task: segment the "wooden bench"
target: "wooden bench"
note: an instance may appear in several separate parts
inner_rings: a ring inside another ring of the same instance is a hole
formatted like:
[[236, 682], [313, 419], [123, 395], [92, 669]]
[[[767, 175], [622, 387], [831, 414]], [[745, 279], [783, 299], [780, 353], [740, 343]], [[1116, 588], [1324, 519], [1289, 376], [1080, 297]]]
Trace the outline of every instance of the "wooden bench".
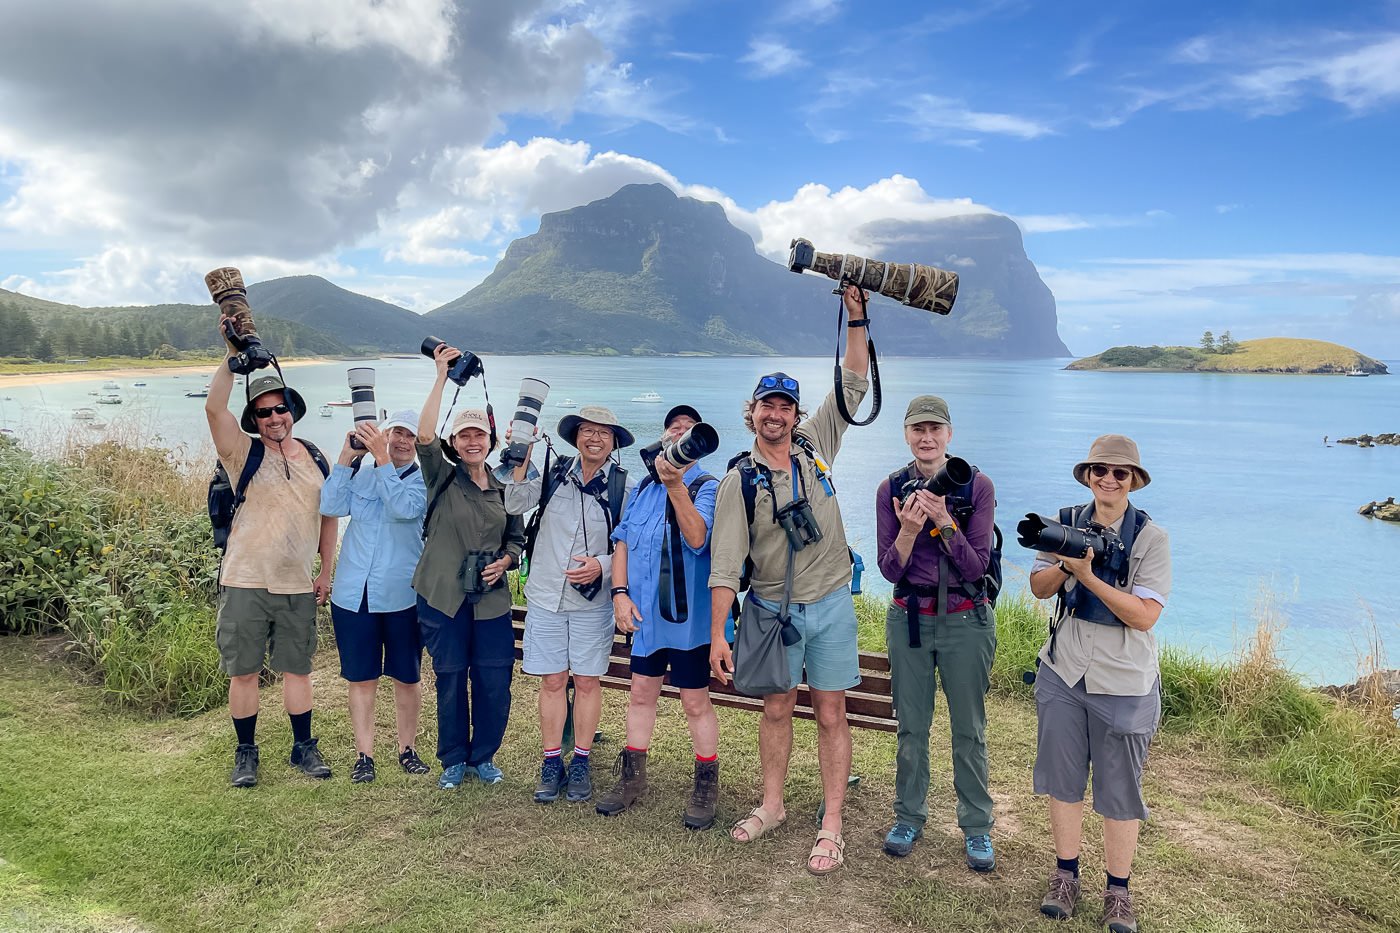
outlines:
[[[894, 733], [897, 728], [892, 706], [889, 658], [885, 653], [860, 651], [859, 658], [862, 681], [856, 688], [846, 691], [847, 718], [851, 726]], [[629, 646], [624, 636], [615, 634], [608, 672], [601, 679], [602, 687], [627, 691], [630, 685]], [[712, 702], [718, 706], [758, 712], [763, 710], [763, 699], [738, 693], [732, 684], [723, 684], [712, 678], [709, 686]], [[513, 606], [512, 616], [515, 633], [515, 653], [518, 660], [524, 656], [522, 644], [526, 607]], [[809, 688], [805, 684], [799, 686], [795, 717], [814, 720]], [[679, 698], [679, 690], [667, 683], [662, 689], [662, 696]]]

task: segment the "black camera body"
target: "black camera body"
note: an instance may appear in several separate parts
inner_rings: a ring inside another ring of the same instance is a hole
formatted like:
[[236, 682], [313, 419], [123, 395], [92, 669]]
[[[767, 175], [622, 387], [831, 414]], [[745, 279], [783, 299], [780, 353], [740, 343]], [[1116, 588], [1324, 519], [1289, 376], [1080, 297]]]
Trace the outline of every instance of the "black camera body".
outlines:
[[1115, 574], [1121, 574], [1126, 567], [1127, 548], [1119, 534], [1107, 527], [1091, 521], [1083, 528], [1076, 528], [1029, 512], [1017, 526], [1018, 544], [1029, 549], [1077, 559], [1085, 556], [1091, 548], [1094, 552], [1093, 566], [1107, 569]]
[[468, 552], [464, 558], [458, 574], [469, 603], [476, 603], [487, 593], [504, 585], [504, 577], [493, 584], [485, 583], [483, 576], [485, 568], [501, 558], [503, 552], [495, 551], [472, 550]]
[[[484, 375], [484, 366], [479, 357], [469, 351], [462, 351], [461, 355], [456, 358], [449, 367], [447, 373], [447, 378], [459, 386], [465, 386], [469, 379]], [[432, 335], [424, 339], [420, 347], [420, 352], [430, 359], [434, 359], [434, 353], [437, 347], [446, 342]]]
[[898, 493], [901, 503], [915, 492], [921, 489], [929, 491], [936, 496], [945, 497], [959, 491], [972, 481], [974, 476], [973, 468], [962, 458], [949, 456], [945, 463], [932, 478], [924, 478], [917, 475], [906, 483]]
[[571, 583], [571, 586], [577, 591], [586, 599], [590, 601], [597, 597], [602, 588], [602, 574], [598, 578], [588, 584]]
[[715, 428], [705, 422], [697, 422], [679, 438], [673, 442], [656, 441], [639, 449], [639, 457], [652, 477], [659, 480], [655, 468], [657, 458], [662, 457], [682, 472], [691, 464], [717, 450], [719, 446], [719, 437]]
[[793, 550], [800, 551], [810, 544], [818, 543], [823, 536], [808, 499], [804, 496], [790, 502], [777, 510], [776, 521], [784, 531]]
[[236, 331], [233, 320], [224, 323], [225, 336], [237, 352], [226, 361], [231, 372], [240, 375], [247, 375], [259, 369], [273, 365], [274, 357], [255, 334], [239, 335]]

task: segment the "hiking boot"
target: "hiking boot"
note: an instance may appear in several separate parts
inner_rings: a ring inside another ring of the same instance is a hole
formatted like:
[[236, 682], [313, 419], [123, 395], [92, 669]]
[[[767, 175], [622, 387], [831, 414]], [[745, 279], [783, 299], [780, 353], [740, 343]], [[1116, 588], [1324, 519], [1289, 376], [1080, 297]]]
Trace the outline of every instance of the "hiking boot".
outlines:
[[473, 769], [478, 779], [484, 784], [497, 784], [503, 782], [503, 772], [495, 765], [493, 761], [489, 760], [476, 765]]
[[559, 756], [553, 756], [545, 758], [541, 768], [541, 777], [533, 796], [534, 801], [538, 803], [551, 803], [558, 799], [562, 792], [566, 780], [564, 766]]
[[709, 762], [696, 761], [695, 766], [694, 785], [690, 798], [683, 815], [683, 825], [688, 829], [699, 831], [710, 828], [716, 819], [717, 805], [719, 790], [719, 764], [717, 760]]
[[454, 789], [464, 782], [468, 765], [464, 761], [444, 768], [438, 783], [439, 789]]
[[234, 766], [230, 775], [230, 784], [234, 787], [251, 787], [256, 785], [258, 780], [259, 760], [259, 752], [257, 744], [238, 744], [235, 749]]
[[[647, 752], [624, 749], [618, 755], [612, 772], [616, 775], [620, 775], [618, 782], [612, 789], [600, 797], [595, 809], [598, 814], [609, 816], [617, 815], [630, 807], [643, 796], [647, 788], [646, 766]], [[572, 773], [571, 768], [570, 799], [574, 799]]]
[[965, 840], [965, 847], [966, 863], [970, 869], [979, 872], [989, 872], [995, 868], [995, 856], [992, 842], [990, 836], [986, 834], [968, 835]]
[[1108, 885], [1103, 897], [1103, 914], [1101, 922], [1112, 933], [1137, 933], [1138, 928], [1130, 893], [1127, 888], [1115, 885]]
[[566, 799], [570, 802], [583, 802], [589, 800], [593, 794], [593, 785], [591, 773], [591, 762], [587, 756], [580, 756], [576, 754], [571, 760], [568, 771]]
[[351, 778], [352, 783], [370, 783], [376, 779], [376, 774], [374, 760], [364, 753], [360, 753], [356, 762], [352, 769]]
[[430, 773], [430, 768], [421, 759], [414, 748], [410, 746], [403, 751], [398, 757], [399, 763], [404, 772], [413, 775], [422, 775]]
[[1080, 894], [1080, 880], [1072, 872], [1057, 868], [1050, 877], [1048, 891], [1042, 901], [1040, 908], [1041, 913], [1051, 918], [1064, 920], [1072, 917]]
[[297, 768], [308, 776], [319, 779], [327, 779], [331, 777], [331, 768], [327, 765], [318, 749], [318, 739], [314, 737], [303, 742], [297, 742], [293, 746], [289, 761], [292, 766]]
[[922, 837], [922, 829], [901, 821], [897, 821], [885, 837], [883, 844], [884, 851], [892, 856], [901, 858], [906, 857], [911, 853], [916, 840]]

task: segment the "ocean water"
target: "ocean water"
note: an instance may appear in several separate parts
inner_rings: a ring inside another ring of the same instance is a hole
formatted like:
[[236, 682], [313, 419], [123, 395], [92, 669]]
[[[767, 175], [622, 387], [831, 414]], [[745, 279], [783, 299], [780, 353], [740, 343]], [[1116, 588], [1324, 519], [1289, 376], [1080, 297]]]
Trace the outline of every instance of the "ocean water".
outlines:
[[[1089, 498], [1069, 473], [1099, 433], [1123, 433], [1135, 438], [1154, 481], [1132, 498], [1171, 534], [1174, 574], [1172, 597], [1156, 629], [1161, 640], [1212, 655], [1228, 653], [1253, 630], [1255, 615], [1265, 603], [1286, 621], [1281, 651], [1296, 671], [1315, 682], [1351, 680], [1373, 619], [1395, 667], [1400, 659], [1400, 526], [1359, 517], [1357, 506], [1400, 493], [1400, 449], [1324, 446], [1322, 438], [1400, 430], [1400, 378], [1065, 372], [1064, 361], [888, 360], [881, 364], [885, 409], [873, 426], [849, 428], [833, 469], [850, 541], [865, 556], [867, 589], [889, 591], [875, 568], [873, 496], [877, 482], [909, 459], [900, 424], [909, 398], [928, 391], [947, 397], [956, 426], [950, 451], [978, 465], [996, 483], [1008, 589], [1023, 586], [1032, 555], [1015, 544], [1014, 524], [1029, 510], [1046, 514]], [[807, 406], [814, 408], [833, 385], [831, 359], [484, 357], [492, 402], [504, 431], [522, 377], [542, 378], [552, 386], [544, 417], [550, 431], [564, 413], [559, 401], [607, 405], [644, 443], [658, 436], [665, 409], [681, 401], [695, 406], [721, 433], [721, 453], [706, 461], [712, 473], [722, 470], [728, 455], [751, 444], [740, 410], [758, 375], [780, 368], [800, 380]], [[69, 432], [100, 438], [105, 429], [74, 429], [72, 410], [90, 406], [115, 429], [142, 431], [155, 444], [192, 451], [208, 450], [202, 400], [183, 397], [209, 377], [155, 373], [120, 379], [122, 406], [93, 405], [104, 378], [42, 387], [0, 387], [0, 425], [36, 442]], [[347, 397], [344, 362], [297, 366], [286, 373], [312, 409], [296, 430], [333, 453], [352, 420], [348, 407], [320, 417], [322, 403]], [[434, 374], [429, 360], [417, 358], [375, 361], [382, 408], [420, 407]], [[459, 406], [482, 405], [482, 382], [474, 379], [461, 394]], [[632, 447], [622, 459], [636, 477], [642, 470]], [[660, 404], [631, 401], [648, 390], [662, 395]], [[241, 387], [232, 406], [241, 411]]]

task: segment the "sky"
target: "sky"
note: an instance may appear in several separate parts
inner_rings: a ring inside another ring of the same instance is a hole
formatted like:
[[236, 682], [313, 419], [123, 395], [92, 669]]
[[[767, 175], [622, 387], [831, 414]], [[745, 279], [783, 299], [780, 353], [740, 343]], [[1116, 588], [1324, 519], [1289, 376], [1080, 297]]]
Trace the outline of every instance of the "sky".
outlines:
[[487, 275], [512, 240], [536, 231], [540, 215], [605, 197], [627, 182], [662, 182], [683, 195], [718, 201], [765, 255], [781, 261], [793, 236], [807, 236], [820, 250], [866, 252], [863, 225], [890, 218], [917, 224], [978, 210], [1005, 213], [1021, 225], [1027, 253], [1057, 298], [1060, 334], [1076, 355], [1120, 344], [1195, 343], [1206, 328], [1236, 337], [1295, 336], [1334, 340], [1381, 358], [1400, 359], [1400, 0], [1339, 3], [1243, 0], [1228, 4], [1003, 0], [952, 2], [578, 0], [0, 0], [0, 287], [81, 306], [207, 300], [201, 274], [216, 265], [239, 264], [250, 281], [313, 272], [348, 288], [424, 312], [463, 294]]

